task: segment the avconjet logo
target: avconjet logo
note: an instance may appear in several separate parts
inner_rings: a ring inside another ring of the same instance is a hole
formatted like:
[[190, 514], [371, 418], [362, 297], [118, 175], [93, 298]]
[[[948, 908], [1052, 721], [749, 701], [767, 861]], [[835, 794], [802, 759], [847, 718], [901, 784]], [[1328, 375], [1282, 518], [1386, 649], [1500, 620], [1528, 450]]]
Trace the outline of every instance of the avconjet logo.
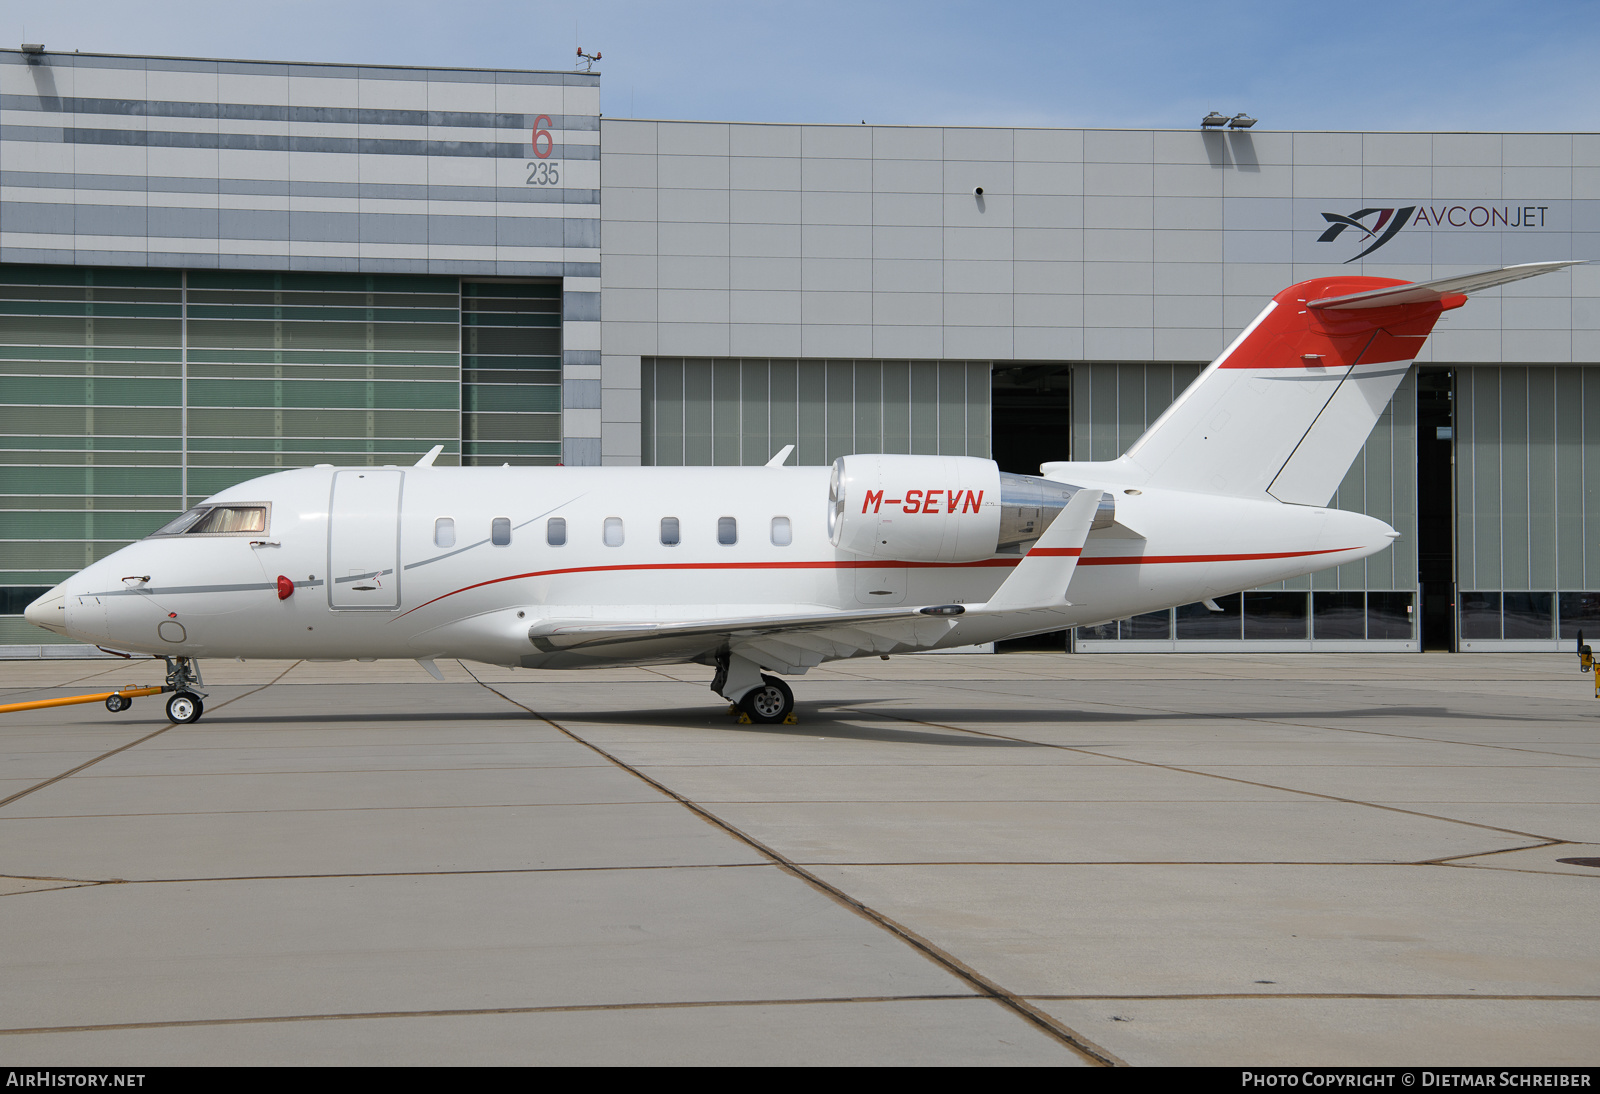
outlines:
[[[1395, 208], [1370, 208], [1362, 209], [1348, 216], [1323, 212], [1322, 216], [1330, 225], [1318, 239], [1318, 243], [1335, 240], [1347, 227], [1363, 233], [1363, 240], [1376, 237], [1374, 242], [1352, 258], [1346, 260], [1346, 264], [1359, 260], [1387, 243], [1410, 221], [1417, 206]], [[1377, 214], [1377, 220], [1369, 227], [1361, 222], [1372, 214]]]

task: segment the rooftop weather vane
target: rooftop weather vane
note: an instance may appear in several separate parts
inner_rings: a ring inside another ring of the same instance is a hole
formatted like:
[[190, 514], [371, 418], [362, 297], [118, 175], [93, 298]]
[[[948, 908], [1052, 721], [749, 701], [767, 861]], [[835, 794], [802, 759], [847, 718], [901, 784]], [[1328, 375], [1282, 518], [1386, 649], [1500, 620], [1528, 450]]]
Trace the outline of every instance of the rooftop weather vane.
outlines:
[[581, 59], [585, 66], [584, 72], [588, 72], [592, 71], [592, 65], [601, 59], [602, 55], [599, 51], [592, 55], [586, 54], [579, 45], [577, 52], [577, 56]]

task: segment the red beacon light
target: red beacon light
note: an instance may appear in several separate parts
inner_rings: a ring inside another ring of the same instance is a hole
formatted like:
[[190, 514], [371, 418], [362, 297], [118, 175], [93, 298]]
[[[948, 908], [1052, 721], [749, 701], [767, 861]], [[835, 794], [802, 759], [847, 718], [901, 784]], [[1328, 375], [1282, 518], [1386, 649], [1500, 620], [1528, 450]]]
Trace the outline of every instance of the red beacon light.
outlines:
[[277, 596], [280, 601], [286, 600], [293, 595], [295, 588], [293, 581], [286, 576], [280, 575], [277, 579], [276, 585], [277, 589]]

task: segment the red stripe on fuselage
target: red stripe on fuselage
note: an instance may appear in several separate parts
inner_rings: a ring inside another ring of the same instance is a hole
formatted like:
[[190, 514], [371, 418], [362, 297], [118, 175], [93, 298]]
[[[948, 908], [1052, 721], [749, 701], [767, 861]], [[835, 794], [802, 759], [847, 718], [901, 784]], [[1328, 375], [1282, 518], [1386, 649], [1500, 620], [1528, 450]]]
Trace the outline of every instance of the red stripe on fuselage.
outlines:
[[[477, 583], [443, 594], [400, 614], [395, 620], [444, 599], [475, 589], [515, 580], [583, 573], [633, 571], [712, 570], [850, 569], [855, 568], [929, 568], [952, 569], [981, 568], [1009, 568], [1018, 565], [1023, 559], [992, 558], [968, 563], [932, 563], [928, 562], [851, 560], [751, 563], [695, 563], [629, 564], [564, 568], [516, 574]], [[1079, 565], [1136, 565], [1263, 560], [1311, 556], [1352, 550], [1356, 547], [1310, 551], [1205, 555], [1131, 556], [1088, 556], [1079, 558]], [[1036, 548], [1028, 554], [1053, 555], [1081, 554], [1081, 548]]]

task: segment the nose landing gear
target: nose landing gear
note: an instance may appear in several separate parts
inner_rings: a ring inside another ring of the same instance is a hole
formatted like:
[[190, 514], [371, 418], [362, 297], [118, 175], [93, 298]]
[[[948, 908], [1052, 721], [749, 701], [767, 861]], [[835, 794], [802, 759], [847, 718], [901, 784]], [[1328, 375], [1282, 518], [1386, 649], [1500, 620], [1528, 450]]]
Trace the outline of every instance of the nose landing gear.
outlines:
[[172, 722], [182, 725], [192, 724], [200, 718], [203, 712], [203, 696], [208, 693], [199, 689], [204, 686], [198, 667], [191, 659], [184, 657], [166, 657], [168, 669], [165, 689], [174, 692], [166, 706], [166, 714]]

